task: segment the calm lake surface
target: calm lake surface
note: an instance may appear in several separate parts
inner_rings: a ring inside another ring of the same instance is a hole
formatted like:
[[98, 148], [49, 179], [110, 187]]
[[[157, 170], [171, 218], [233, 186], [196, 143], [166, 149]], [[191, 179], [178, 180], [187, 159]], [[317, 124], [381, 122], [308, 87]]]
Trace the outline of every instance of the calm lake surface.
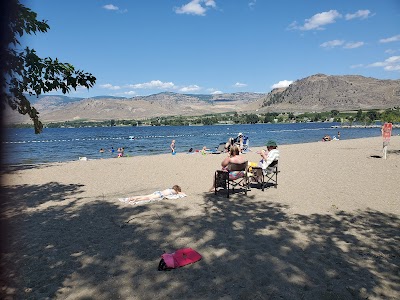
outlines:
[[[295, 123], [293, 124], [270, 124], [187, 126], [135, 127], [102, 127], [80, 128], [45, 128], [42, 134], [35, 135], [33, 129], [8, 129], [3, 139], [2, 146], [2, 153], [3, 161], [7, 164], [31, 164], [77, 160], [81, 157], [86, 157], [90, 159], [111, 158], [117, 155], [116, 151], [113, 155], [109, 150], [112, 146], [115, 150], [120, 147], [125, 147], [125, 154], [130, 156], [169, 153], [169, 146], [172, 139], [176, 140], [177, 153], [186, 153], [190, 148], [199, 149], [205, 146], [213, 151], [221, 142], [226, 142], [229, 137], [235, 137], [240, 132], [249, 137], [250, 147], [256, 147], [263, 146], [269, 138], [277, 141], [278, 145], [304, 143], [320, 141], [325, 134], [336, 136], [339, 130], [343, 139], [351, 139], [367, 137], [376, 137], [381, 135], [380, 128], [331, 128], [338, 123]], [[393, 135], [399, 135], [400, 129], [393, 129]], [[99, 152], [100, 148], [106, 149], [104, 153]], [[134, 136], [135, 140], [130, 140], [128, 136]]]

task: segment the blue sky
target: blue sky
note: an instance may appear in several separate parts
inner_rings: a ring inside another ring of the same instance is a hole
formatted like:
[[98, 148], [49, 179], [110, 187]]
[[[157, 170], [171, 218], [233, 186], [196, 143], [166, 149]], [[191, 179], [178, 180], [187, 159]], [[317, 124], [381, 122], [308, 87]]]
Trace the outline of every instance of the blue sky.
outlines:
[[359, 75], [383, 79], [398, 79], [400, 74], [400, 0], [373, 0], [293, 0], [279, 1], [257, 0], [123, 0], [92, 1], [31, 0], [24, 3], [38, 14], [38, 19], [47, 21], [51, 29], [46, 33], [26, 37], [23, 42], [36, 50], [39, 56], [57, 58], [61, 61], [73, 64], [77, 68], [91, 73], [98, 78], [95, 87], [89, 90], [81, 88], [69, 94], [74, 97], [88, 97], [107, 95], [130, 97], [147, 95], [167, 91], [180, 93], [209, 94], [241, 92], [269, 93], [274, 87], [286, 86], [292, 82], [317, 73], [332, 75]]

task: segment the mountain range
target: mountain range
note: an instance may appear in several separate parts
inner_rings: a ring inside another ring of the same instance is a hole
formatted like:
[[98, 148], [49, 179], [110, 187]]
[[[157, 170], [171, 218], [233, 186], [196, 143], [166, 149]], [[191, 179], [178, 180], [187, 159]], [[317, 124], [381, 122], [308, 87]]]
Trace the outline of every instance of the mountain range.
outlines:
[[[168, 92], [164, 92], [147, 96], [139, 96], [131, 98], [108, 96], [100, 96], [89, 98], [77, 98], [65, 96], [42, 95], [38, 97], [32, 96], [28, 98], [32, 104], [40, 113], [40, 119], [45, 123], [77, 120], [100, 121], [114, 119], [141, 119], [162, 116], [173, 116], [180, 115], [191, 116], [226, 112], [251, 113], [278, 112], [302, 112], [339, 110], [340, 111], [353, 110], [382, 109], [400, 106], [400, 80], [385, 80], [355, 75], [332, 75], [317, 74], [295, 81], [286, 88], [273, 89], [269, 94], [245, 92], [210, 95], [198, 94], [183, 94]], [[28, 118], [8, 109], [5, 114], [7, 123], [22, 123], [29, 122]]]

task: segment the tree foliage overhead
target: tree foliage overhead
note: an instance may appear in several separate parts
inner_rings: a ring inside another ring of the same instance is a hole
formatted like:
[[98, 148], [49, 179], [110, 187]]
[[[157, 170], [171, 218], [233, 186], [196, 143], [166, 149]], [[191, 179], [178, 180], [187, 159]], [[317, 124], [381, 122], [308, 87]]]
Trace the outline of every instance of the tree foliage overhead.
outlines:
[[72, 64], [59, 62], [58, 59], [46, 58], [41, 58], [37, 55], [35, 50], [28, 47], [22, 48], [20, 38], [25, 34], [35, 34], [39, 32], [45, 33], [50, 28], [46, 21], [37, 21], [37, 14], [22, 4], [17, 0], [8, 0], [6, 6], [7, 14], [5, 14], [6, 21], [6, 25], [2, 33], [2, 38], [0, 58], [1, 74], [3, 75], [1, 81], [1, 100], [0, 105], [3, 110], [6, 104], [23, 115], [28, 115], [34, 123], [35, 133], [41, 133], [43, 126], [39, 119], [39, 112], [34, 108], [26, 97], [26, 94], [38, 96], [43, 93], [59, 90], [64, 94], [69, 93], [73, 88], [75, 91], [78, 86], [89, 88], [95, 84], [96, 78], [91, 74], [80, 70], [76, 70]]

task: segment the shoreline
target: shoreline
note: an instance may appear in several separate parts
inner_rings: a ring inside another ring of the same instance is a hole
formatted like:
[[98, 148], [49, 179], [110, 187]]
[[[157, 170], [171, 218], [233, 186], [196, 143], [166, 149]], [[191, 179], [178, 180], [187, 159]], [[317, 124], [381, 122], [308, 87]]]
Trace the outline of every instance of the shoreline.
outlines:
[[[278, 145], [281, 154], [277, 188], [259, 189], [253, 186], [247, 195], [235, 192], [228, 200], [225, 194], [208, 193], [214, 174], [226, 154], [209, 155], [177, 153], [124, 158], [52, 163], [13, 169], [2, 175], [3, 196], [1, 222], [8, 225], [4, 238], [5, 252], [0, 263], [4, 271], [3, 291], [8, 297], [66, 299], [88, 298], [99, 299], [121, 298], [150, 299], [228, 299], [249, 298], [320, 299], [324, 298], [341, 299], [363, 298], [376, 299], [398, 299], [400, 295], [398, 267], [400, 263], [400, 209], [399, 205], [400, 135], [391, 138], [387, 160], [382, 159], [382, 137], [285, 145]], [[204, 257], [198, 263], [168, 272], [156, 271], [161, 253], [191, 246]], [[179, 184], [187, 198], [134, 205], [119, 202], [118, 198], [147, 194]], [[258, 161], [260, 157], [253, 151], [244, 155], [250, 161]]]
[[[355, 128], [359, 129], [366, 128], [382, 128], [382, 125], [333, 125], [335, 126], [331, 126], [331, 128], [344, 128], [348, 129]], [[392, 128], [400, 128], [400, 124], [392, 124]]]

